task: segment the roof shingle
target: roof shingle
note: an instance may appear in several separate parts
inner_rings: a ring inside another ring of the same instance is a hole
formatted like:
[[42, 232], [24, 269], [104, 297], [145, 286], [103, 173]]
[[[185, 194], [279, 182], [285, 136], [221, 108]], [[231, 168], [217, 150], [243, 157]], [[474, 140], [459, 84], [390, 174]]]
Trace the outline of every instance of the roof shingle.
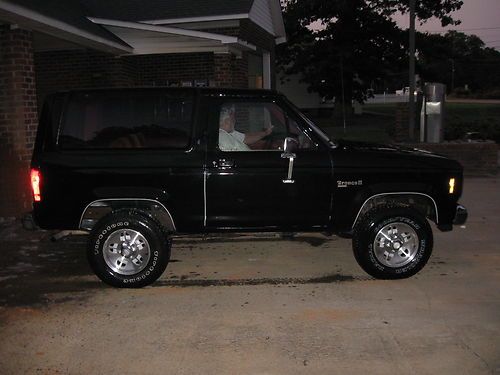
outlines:
[[93, 17], [104, 18], [127, 21], [139, 21], [201, 17], [249, 13], [254, 0], [121, 0], [117, 1], [109, 0], [80, 0], [88, 9]]
[[87, 19], [86, 17], [89, 10], [78, 0], [46, 0], [42, 1], [36, 0], [16, 0], [11, 2], [15, 4], [29, 9], [43, 15], [68, 24], [81, 30], [115, 43], [118, 43], [127, 46], [123, 41], [107, 30], [99, 25], [95, 24]]

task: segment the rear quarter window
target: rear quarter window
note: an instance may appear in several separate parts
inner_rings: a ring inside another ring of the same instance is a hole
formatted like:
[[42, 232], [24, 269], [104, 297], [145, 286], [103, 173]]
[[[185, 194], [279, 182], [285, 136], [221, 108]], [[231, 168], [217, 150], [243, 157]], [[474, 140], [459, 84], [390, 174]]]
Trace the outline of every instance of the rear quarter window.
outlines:
[[64, 112], [58, 144], [61, 149], [188, 149], [192, 132], [193, 106], [194, 96], [186, 93], [147, 92], [139, 91], [135, 92], [105, 91], [101, 92], [81, 93], [72, 94]]

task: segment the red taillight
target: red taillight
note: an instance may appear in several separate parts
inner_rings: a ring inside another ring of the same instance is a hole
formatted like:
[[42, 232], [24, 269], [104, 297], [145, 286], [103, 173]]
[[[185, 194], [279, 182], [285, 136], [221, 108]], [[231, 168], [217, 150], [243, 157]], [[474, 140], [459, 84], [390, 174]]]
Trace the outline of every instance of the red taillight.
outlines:
[[35, 169], [31, 169], [30, 175], [31, 179], [31, 184], [33, 193], [34, 201], [36, 202], [40, 202], [41, 200], [40, 186], [41, 178], [41, 174], [39, 170]]

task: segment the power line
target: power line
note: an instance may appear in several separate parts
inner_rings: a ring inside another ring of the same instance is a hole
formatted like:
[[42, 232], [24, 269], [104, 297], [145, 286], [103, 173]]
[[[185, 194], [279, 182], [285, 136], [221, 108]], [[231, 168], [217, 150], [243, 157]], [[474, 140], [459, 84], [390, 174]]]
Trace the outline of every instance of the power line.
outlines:
[[476, 28], [466, 29], [462, 29], [462, 31], [466, 31], [483, 30], [493, 30], [500, 29], [500, 27], [489, 27], [485, 28]]
[[428, 31], [438, 33], [452, 31], [472, 31], [489, 30], [495, 30], [500, 29], [500, 27], [487, 27], [485, 28], [478, 28], [460, 29], [453, 29], [442, 31]]

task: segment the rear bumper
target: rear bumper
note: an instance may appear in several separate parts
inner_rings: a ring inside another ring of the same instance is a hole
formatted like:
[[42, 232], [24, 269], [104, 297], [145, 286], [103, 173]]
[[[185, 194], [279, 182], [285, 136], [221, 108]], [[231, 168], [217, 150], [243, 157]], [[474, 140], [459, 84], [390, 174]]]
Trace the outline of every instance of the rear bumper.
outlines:
[[458, 204], [456, 208], [456, 212], [455, 217], [453, 223], [455, 225], [462, 225], [466, 223], [468, 217], [468, 213], [467, 209], [463, 206], [459, 204]]
[[26, 230], [32, 231], [40, 229], [35, 222], [33, 216], [32, 212], [29, 212], [24, 215], [21, 220], [23, 228]]

